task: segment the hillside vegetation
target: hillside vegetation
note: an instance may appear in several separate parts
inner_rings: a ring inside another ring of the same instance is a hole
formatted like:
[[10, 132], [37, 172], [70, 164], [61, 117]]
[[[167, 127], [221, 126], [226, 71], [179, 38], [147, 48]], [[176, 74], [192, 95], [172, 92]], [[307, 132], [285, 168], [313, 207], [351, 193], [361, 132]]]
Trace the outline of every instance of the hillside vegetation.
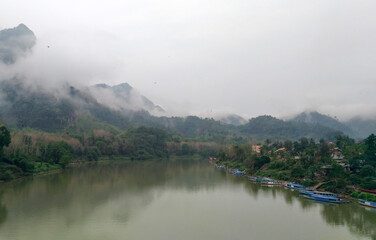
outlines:
[[261, 151], [256, 151], [250, 144], [234, 145], [220, 150], [217, 154], [217, 164], [224, 165], [233, 168], [238, 168], [242, 170], [246, 170], [249, 174], [269, 177], [281, 180], [298, 182], [308, 186], [312, 186], [320, 182], [325, 183], [323, 186], [326, 190], [337, 192], [346, 192], [353, 191], [346, 188], [349, 185], [354, 185], [361, 188], [376, 190], [376, 136], [372, 134], [367, 138], [357, 143], [356, 144], [355, 140], [343, 135], [337, 135], [335, 143], [322, 140], [316, 142], [312, 139], [303, 138], [298, 141], [289, 141], [291, 140], [272, 142], [267, 141], [259, 147]]

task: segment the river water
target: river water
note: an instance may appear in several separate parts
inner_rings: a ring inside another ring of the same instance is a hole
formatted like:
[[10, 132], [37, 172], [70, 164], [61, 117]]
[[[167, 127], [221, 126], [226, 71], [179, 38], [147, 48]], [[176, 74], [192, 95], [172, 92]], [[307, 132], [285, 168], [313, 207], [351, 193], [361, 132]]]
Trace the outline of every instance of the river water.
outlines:
[[0, 240], [109, 240], [151, 240], [191, 240], [195, 239], [210, 240], [271, 239], [286, 240], [297, 239], [301, 240], [320, 239], [376, 239], [376, 210], [363, 207], [356, 204], [328, 205], [317, 203], [303, 198], [296, 192], [279, 187], [265, 187], [249, 182], [245, 177], [240, 178], [218, 170], [206, 162], [174, 161], [176, 162], [113, 163], [79, 166], [60, 173], [24, 179], [0, 184]]

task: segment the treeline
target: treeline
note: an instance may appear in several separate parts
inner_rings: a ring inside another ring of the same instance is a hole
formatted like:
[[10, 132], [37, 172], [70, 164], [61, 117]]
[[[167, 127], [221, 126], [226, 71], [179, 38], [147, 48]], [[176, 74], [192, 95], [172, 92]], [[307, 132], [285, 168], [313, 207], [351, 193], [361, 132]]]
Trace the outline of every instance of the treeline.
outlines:
[[221, 149], [217, 154], [217, 163], [246, 171], [251, 174], [275, 178], [280, 180], [295, 181], [303, 184], [307, 186], [312, 186], [321, 182], [325, 183], [323, 187], [331, 191], [347, 191], [346, 186], [351, 185], [366, 189], [376, 189], [376, 137], [372, 134], [367, 138], [357, 143], [356, 144], [355, 140], [343, 135], [338, 135], [335, 142], [330, 142], [323, 140], [316, 142], [312, 139], [302, 138], [298, 141], [289, 141], [291, 140], [271, 142], [268, 140], [258, 146], [249, 144], [237, 145], [233, 145], [225, 149]]
[[325, 127], [321, 125], [302, 122], [288, 121], [284, 121], [271, 116], [260, 116], [255, 118], [250, 119], [248, 123], [244, 125], [238, 127], [238, 131], [243, 134], [253, 137], [255, 139], [269, 139], [277, 141], [278, 140], [295, 140], [299, 139], [303, 137], [307, 138], [320, 139], [325, 139], [330, 141], [334, 141], [334, 137], [342, 133], [340, 131], [336, 131], [331, 128]]
[[110, 158], [119, 157], [137, 161], [151, 159], [156, 159], [167, 158], [171, 155], [187, 155], [200, 154], [206, 156], [215, 154], [216, 143], [185, 142], [179, 135], [172, 135], [163, 129], [150, 127], [131, 127], [125, 131], [121, 132], [109, 129], [95, 129], [82, 134], [72, 133], [49, 133], [28, 129], [11, 133], [5, 126], [1, 126], [0, 139], [0, 180], [9, 180], [21, 176], [34, 173], [64, 168], [71, 162], [86, 161], [96, 161], [103, 157]]

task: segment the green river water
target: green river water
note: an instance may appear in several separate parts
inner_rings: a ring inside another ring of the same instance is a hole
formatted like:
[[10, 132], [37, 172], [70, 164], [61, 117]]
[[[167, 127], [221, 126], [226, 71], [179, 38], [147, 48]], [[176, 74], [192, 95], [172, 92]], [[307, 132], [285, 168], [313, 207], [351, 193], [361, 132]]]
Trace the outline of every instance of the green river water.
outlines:
[[264, 240], [296, 240], [327, 239], [333, 240], [358, 239], [376, 239], [376, 210], [363, 207], [356, 204], [328, 205], [317, 203], [303, 198], [296, 192], [279, 187], [266, 187], [251, 183], [246, 177], [240, 178], [218, 170], [206, 162], [174, 161], [176, 162], [122, 163], [109, 163], [74, 167], [61, 173], [33, 177], [0, 184], [0, 240], [123, 240], [195, 240], [238, 240], [243, 239]]

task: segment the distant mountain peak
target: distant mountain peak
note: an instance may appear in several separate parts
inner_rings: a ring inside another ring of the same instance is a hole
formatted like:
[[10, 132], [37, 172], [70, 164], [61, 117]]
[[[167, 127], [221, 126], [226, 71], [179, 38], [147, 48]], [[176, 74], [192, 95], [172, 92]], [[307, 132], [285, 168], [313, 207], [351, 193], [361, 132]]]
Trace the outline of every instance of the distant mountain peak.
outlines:
[[335, 117], [330, 117], [332, 116], [322, 114], [316, 111], [306, 111], [308, 112], [303, 112], [299, 114], [290, 120], [291, 121], [308, 123], [313, 124], [317, 124], [326, 127], [334, 129], [342, 132], [348, 135], [353, 135], [353, 130], [349, 127], [342, 123]]
[[34, 34], [26, 25], [21, 23], [17, 27], [8, 29], [4, 29], [0, 31], [0, 61], [7, 65], [15, 63], [19, 57], [25, 55], [25, 53], [29, 51], [34, 46], [36, 42], [36, 38]]
[[22, 29], [26, 29], [24, 30], [32, 32], [25, 24], [21, 23], [15, 28]]
[[124, 82], [125, 83], [121, 83], [117, 85], [113, 86], [113, 88], [120, 88], [129, 89], [133, 89], [128, 83]]
[[239, 126], [247, 123], [247, 120], [240, 116], [235, 114], [226, 114], [216, 118], [221, 122], [227, 124], [236, 125], [234, 126]]
[[104, 89], [109, 88], [110, 88], [112, 87], [108, 85], [103, 83], [99, 83], [101, 84], [97, 84], [93, 86], [100, 88], [106, 88]]

